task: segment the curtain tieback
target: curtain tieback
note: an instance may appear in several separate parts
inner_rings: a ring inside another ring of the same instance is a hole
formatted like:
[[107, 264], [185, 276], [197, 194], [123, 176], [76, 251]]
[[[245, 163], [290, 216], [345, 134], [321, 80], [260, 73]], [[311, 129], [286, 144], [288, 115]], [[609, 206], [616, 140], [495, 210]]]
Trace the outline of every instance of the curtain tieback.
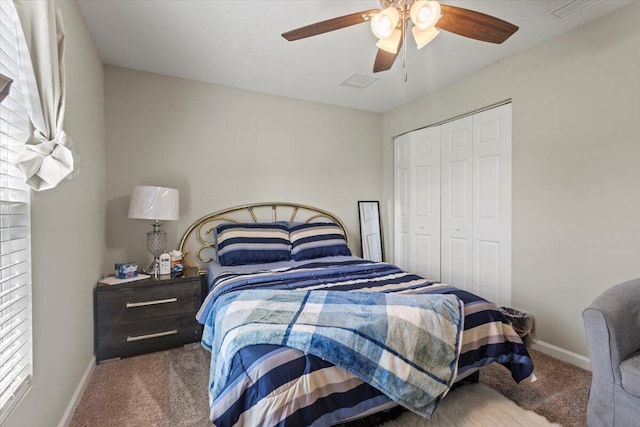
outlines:
[[18, 155], [17, 160], [18, 165], [25, 175], [26, 183], [35, 190], [39, 191], [53, 188], [66, 177], [74, 171], [74, 164], [72, 148], [73, 143], [70, 137], [64, 131], [60, 131], [53, 139], [49, 140], [45, 137], [37, 132], [32, 135], [27, 142], [24, 151]]

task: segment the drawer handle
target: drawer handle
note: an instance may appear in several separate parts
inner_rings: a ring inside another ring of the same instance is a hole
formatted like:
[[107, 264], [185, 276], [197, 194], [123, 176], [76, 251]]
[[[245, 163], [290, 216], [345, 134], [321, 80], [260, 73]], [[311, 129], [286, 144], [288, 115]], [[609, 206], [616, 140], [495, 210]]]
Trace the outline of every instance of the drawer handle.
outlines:
[[160, 337], [177, 334], [179, 332], [176, 330], [170, 330], [172, 331], [168, 331], [150, 334], [137, 336], [128, 336], [126, 341], [129, 342], [133, 342], [143, 340]]
[[127, 302], [126, 307], [126, 308], [130, 308], [146, 306], [162, 304], [177, 302], [179, 300], [176, 298], [168, 298], [170, 299], [165, 299], [159, 300], [149, 301], [133, 303]]

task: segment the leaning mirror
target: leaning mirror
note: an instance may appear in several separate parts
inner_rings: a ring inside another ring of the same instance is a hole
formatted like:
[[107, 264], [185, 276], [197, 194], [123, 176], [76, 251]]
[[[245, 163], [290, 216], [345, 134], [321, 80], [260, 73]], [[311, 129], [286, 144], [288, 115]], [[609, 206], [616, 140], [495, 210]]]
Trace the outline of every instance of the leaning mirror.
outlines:
[[362, 257], [367, 260], [379, 262], [384, 261], [382, 238], [380, 219], [379, 205], [379, 201], [358, 201], [359, 213], [359, 217], [361, 237]]

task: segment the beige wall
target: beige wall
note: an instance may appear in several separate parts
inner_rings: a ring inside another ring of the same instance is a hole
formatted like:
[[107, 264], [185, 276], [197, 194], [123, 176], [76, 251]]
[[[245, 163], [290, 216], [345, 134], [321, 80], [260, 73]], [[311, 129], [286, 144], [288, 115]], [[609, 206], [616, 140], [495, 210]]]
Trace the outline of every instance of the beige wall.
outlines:
[[[580, 312], [599, 292], [616, 282], [640, 275], [639, 191], [640, 119], [640, 29], [640, 4], [636, 4], [507, 60], [408, 105], [381, 115], [106, 66], [104, 70], [76, 2], [58, 0], [67, 33], [67, 101], [66, 128], [77, 144], [81, 165], [80, 175], [53, 190], [32, 195], [34, 385], [26, 397], [6, 422], [6, 426], [47, 426], [57, 424], [93, 354], [92, 287], [102, 272], [109, 272], [114, 261], [147, 259], [143, 235], [150, 227], [143, 221], [126, 219], [128, 202], [133, 186], [143, 184], [174, 186], [181, 191], [181, 221], [166, 224], [172, 247], [190, 222], [210, 211], [247, 202], [284, 200], [317, 205], [340, 215], [350, 228], [353, 246], [357, 246], [357, 199], [384, 199], [388, 209], [392, 199], [392, 136], [505, 99], [513, 98], [513, 288], [513, 305], [535, 314], [539, 339], [587, 355]], [[107, 113], [106, 136], [110, 150], [105, 150], [105, 108]], [[384, 137], [382, 152], [379, 148], [380, 135]]]
[[65, 180], [55, 189], [32, 194], [32, 241], [34, 364], [34, 378], [32, 388], [3, 426], [57, 426], [93, 354], [93, 317], [92, 290], [100, 275], [105, 243], [104, 237], [106, 176], [103, 71], [102, 64], [76, 2], [58, 0], [56, 4], [62, 12], [67, 38], [66, 53], [67, 87], [66, 130], [75, 142], [80, 158], [80, 174], [72, 180]]
[[151, 229], [149, 221], [127, 219], [130, 196], [135, 185], [157, 185], [177, 188], [180, 192], [180, 221], [165, 222], [163, 227], [168, 233], [170, 248], [176, 247], [179, 239], [190, 224], [206, 214], [224, 208], [253, 202], [288, 201], [320, 207], [341, 217], [349, 229], [352, 249], [359, 252], [357, 200], [380, 200], [382, 183], [380, 139], [382, 132], [382, 120], [379, 114], [314, 103], [105, 65], [108, 190], [106, 272], [110, 271], [114, 262], [133, 261], [147, 264], [145, 233]]
[[383, 197], [387, 206], [391, 206], [393, 198], [393, 136], [507, 99], [513, 99], [513, 282], [512, 305], [535, 315], [537, 338], [582, 355], [589, 354], [580, 313], [596, 295], [617, 282], [640, 276], [640, 166], [640, 49], [640, 3], [635, 3], [614, 13], [503, 61], [421, 99], [383, 114]]

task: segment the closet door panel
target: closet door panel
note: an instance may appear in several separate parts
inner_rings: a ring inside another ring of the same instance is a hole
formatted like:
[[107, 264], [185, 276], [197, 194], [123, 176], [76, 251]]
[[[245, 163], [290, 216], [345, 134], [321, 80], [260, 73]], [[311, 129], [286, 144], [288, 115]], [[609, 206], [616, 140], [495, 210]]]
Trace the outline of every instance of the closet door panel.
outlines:
[[476, 183], [477, 192], [474, 196], [477, 201], [477, 212], [478, 218], [486, 221], [495, 222], [500, 220], [500, 202], [501, 198], [500, 193], [500, 156], [496, 155], [490, 155], [477, 158], [476, 163], [476, 174], [478, 182]]
[[[443, 276], [443, 282], [457, 287], [462, 289], [471, 290], [471, 276], [469, 255], [471, 254], [471, 240], [467, 238], [461, 238], [449, 236], [446, 242], [447, 251], [446, 256], [446, 264], [443, 264], [443, 272], [446, 270], [448, 274], [446, 280]], [[443, 253], [443, 259], [445, 259], [445, 253]]]
[[437, 126], [416, 131], [410, 133], [412, 151], [411, 152], [411, 174], [412, 178], [410, 206], [411, 218], [411, 233], [410, 242], [412, 271], [422, 276], [436, 281], [440, 280], [440, 130]]
[[439, 264], [437, 269], [432, 266], [429, 262], [433, 257], [435, 255], [433, 249], [433, 238], [429, 235], [422, 235], [416, 234], [414, 237], [412, 251], [416, 258], [415, 263], [416, 266], [414, 272], [421, 276], [435, 281], [439, 281], [439, 277], [435, 276], [438, 274]]
[[466, 117], [441, 125], [441, 142], [442, 150], [441, 157], [442, 179], [441, 207], [442, 263], [441, 280], [454, 286], [471, 291], [472, 251], [472, 183], [473, 173], [472, 150], [472, 117]]
[[500, 256], [501, 246], [500, 242], [494, 241], [476, 239], [474, 242], [474, 275], [473, 292], [484, 298], [502, 305], [509, 305], [500, 301], [500, 283], [501, 279], [500, 274]]
[[394, 224], [394, 263], [404, 270], [410, 270], [409, 259], [410, 254], [409, 245], [410, 221], [409, 203], [410, 183], [410, 166], [411, 154], [410, 139], [409, 135], [403, 135], [395, 139], [394, 146], [394, 215], [395, 219]]
[[397, 177], [398, 187], [396, 209], [396, 249], [395, 258], [399, 267], [403, 269], [410, 269], [409, 260], [409, 235], [410, 231], [409, 204], [409, 167], [398, 170]]
[[484, 298], [489, 299], [501, 305], [511, 305], [511, 105], [506, 105], [473, 115], [473, 274], [473, 290]]
[[448, 165], [448, 185], [449, 217], [453, 220], [465, 221], [469, 219], [470, 209], [469, 203], [470, 199], [469, 186], [471, 163], [471, 159], [462, 159], [464, 160], [451, 161]]

